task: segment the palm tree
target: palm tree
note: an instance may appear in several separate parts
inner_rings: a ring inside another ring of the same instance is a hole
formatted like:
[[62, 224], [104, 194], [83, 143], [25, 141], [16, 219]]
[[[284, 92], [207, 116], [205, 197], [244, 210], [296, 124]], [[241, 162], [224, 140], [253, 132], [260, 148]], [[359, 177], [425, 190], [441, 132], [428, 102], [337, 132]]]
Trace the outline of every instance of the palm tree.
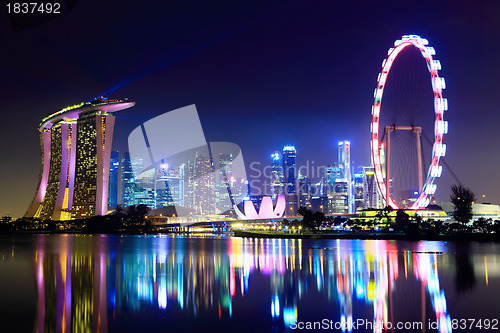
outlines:
[[461, 185], [452, 185], [451, 190], [450, 199], [454, 206], [454, 211], [453, 216], [455, 220], [459, 222], [464, 224], [468, 223], [472, 216], [472, 205], [476, 199], [475, 194], [469, 189]]

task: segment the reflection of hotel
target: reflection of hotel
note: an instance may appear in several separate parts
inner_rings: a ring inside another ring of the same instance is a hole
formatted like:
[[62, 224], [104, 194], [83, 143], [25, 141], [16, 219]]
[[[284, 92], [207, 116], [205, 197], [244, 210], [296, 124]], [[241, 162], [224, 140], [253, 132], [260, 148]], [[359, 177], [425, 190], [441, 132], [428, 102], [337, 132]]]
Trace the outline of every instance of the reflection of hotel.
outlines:
[[25, 216], [45, 219], [62, 220], [74, 219], [106, 214], [108, 207], [108, 195], [110, 162], [114, 123], [114, 116], [110, 113], [134, 106], [135, 102], [111, 100], [100, 98], [87, 103], [83, 103], [65, 108], [44, 118], [39, 128], [42, 152], [42, 164], [39, 187]]

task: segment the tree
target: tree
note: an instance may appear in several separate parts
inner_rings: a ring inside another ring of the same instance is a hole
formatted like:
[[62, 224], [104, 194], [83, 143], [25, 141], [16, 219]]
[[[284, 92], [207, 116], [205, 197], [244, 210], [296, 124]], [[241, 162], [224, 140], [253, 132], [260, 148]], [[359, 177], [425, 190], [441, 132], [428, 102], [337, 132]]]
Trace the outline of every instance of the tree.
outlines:
[[322, 226], [321, 225], [325, 220], [325, 216], [323, 212], [318, 211], [314, 213], [313, 214], [313, 219], [316, 227]]
[[475, 194], [469, 189], [461, 185], [452, 185], [451, 190], [450, 199], [454, 206], [454, 211], [453, 216], [455, 220], [459, 222], [464, 224], [468, 223], [472, 216], [472, 205], [476, 198]]
[[315, 232], [317, 227], [318, 227], [322, 224], [321, 223], [325, 221], [325, 217], [324, 213], [320, 212], [315, 212], [314, 214], [312, 210], [311, 210], [301, 206], [298, 210], [298, 214], [303, 216], [303, 218], [302, 223], [304, 227], [309, 229], [314, 232]]
[[375, 215], [375, 219], [379, 221], [380, 224], [384, 218], [386, 221], [386, 223], [391, 223], [391, 214], [393, 210], [394, 209], [390, 206], [386, 206], [385, 208], [378, 210], [377, 214]]
[[136, 206], [134, 205], [128, 206], [125, 211], [126, 214], [130, 223], [137, 225], [143, 225], [145, 221], [145, 217], [150, 209], [144, 204], [140, 204]]
[[395, 219], [397, 228], [401, 231], [407, 232], [409, 228], [410, 222], [410, 216], [402, 209], [398, 209], [396, 213], [396, 217]]
[[127, 215], [127, 211], [126, 210], [122, 205], [118, 204], [114, 212], [110, 213], [113, 215], [120, 216], [118, 217], [123, 217]]
[[402, 209], [398, 209], [396, 213], [396, 224], [401, 226], [406, 225], [410, 223], [410, 218], [408, 214]]
[[308, 209], [305, 207], [301, 206], [298, 210], [298, 214], [303, 216], [302, 224], [304, 227], [309, 229], [313, 231], [316, 231], [316, 227], [314, 223], [313, 213], [312, 210]]

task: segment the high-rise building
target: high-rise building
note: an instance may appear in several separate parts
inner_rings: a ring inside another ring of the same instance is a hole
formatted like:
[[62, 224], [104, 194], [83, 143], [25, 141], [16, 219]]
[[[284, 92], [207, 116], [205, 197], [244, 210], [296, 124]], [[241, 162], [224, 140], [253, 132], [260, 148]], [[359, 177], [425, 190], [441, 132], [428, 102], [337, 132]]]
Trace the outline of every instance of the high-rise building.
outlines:
[[120, 201], [120, 193], [119, 189], [120, 181], [119, 183], [120, 175], [120, 171], [119, 154], [116, 150], [111, 153], [110, 163], [109, 182], [109, 191], [108, 206], [111, 207], [116, 208]]
[[354, 187], [354, 211], [357, 211], [364, 208], [364, 176], [363, 172], [358, 172], [354, 174], [353, 189]]
[[383, 207], [382, 198], [379, 192], [377, 184], [375, 177], [374, 166], [368, 167], [363, 167], [363, 187], [364, 207], [365, 209], [372, 208], [378, 209]]
[[354, 213], [354, 198], [353, 183], [351, 171], [350, 148], [350, 142], [346, 140], [338, 142], [338, 161], [341, 168], [341, 176], [347, 184], [348, 213]]
[[282, 154], [282, 158], [284, 178], [284, 192], [287, 204], [287, 207], [285, 213], [286, 216], [291, 216], [296, 215], [297, 209], [298, 200], [296, 190], [296, 150], [294, 146], [284, 146]]
[[58, 220], [74, 219], [106, 214], [108, 209], [108, 203], [111, 150], [115, 117], [110, 113], [134, 106], [135, 102], [99, 98], [92, 101], [67, 107], [43, 119], [39, 127], [42, 151], [42, 166], [39, 185], [32, 202], [24, 216]]
[[194, 165], [194, 207], [199, 215], [207, 215], [216, 213], [215, 200], [215, 181], [213, 173], [213, 168], [211, 159], [196, 153]]
[[231, 177], [233, 177], [232, 167], [233, 159], [233, 154], [229, 153], [219, 153], [219, 155], [213, 158], [218, 158], [218, 169], [215, 175], [216, 176], [215, 185], [215, 204], [218, 212], [222, 212], [231, 211], [235, 201], [234, 195], [231, 190]]
[[337, 164], [329, 165], [320, 170], [325, 173], [322, 176], [323, 190], [323, 194], [328, 196], [332, 196], [335, 192], [335, 188], [337, 181], [343, 178], [341, 167]]
[[121, 195], [120, 194], [121, 200], [120, 204], [123, 206], [129, 206], [134, 205], [135, 181], [132, 168], [130, 156], [129, 152], [124, 152], [120, 159], [120, 167], [121, 175], [120, 179]]
[[299, 201], [298, 205], [300, 208], [300, 206], [308, 208], [311, 204], [311, 184], [308, 178], [302, 175], [299, 170], [298, 179], [298, 197]]
[[272, 161], [271, 168], [271, 178], [270, 182], [271, 192], [272, 199], [275, 200], [279, 194], [284, 193], [284, 177], [282, 157], [278, 151], [275, 151], [271, 156]]
[[330, 207], [330, 213], [340, 214], [344, 214], [349, 213], [349, 209], [348, 204], [349, 203], [348, 196], [348, 184], [345, 180], [345, 178], [336, 179], [333, 196], [331, 196]]

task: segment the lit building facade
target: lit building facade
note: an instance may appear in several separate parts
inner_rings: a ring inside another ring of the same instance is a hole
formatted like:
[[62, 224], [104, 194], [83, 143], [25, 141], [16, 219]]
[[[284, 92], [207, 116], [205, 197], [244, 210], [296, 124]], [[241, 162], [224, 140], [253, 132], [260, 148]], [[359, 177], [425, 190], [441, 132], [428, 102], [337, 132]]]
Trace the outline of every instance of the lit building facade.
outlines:
[[311, 203], [311, 184], [308, 178], [303, 175], [302, 175], [299, 170], [298, 177], [298, 196], [299, 202], [298, 206], [307, 207], [309, 207]]
[[363, 172], [358, 172], [354, 174], [354, 182], [353, 186], [354, 190], [354, 210], [357, 211], [364, 208], [364, 176]]
[[110, 162], [109, 183], [109, 189], [108, 206], [111, 207], [116, 208], [120, 200], [120, 192], [119, 185], [120, 173], [119, 152], [113, 151], [111, 154]]
[[338, 142], [338, 161], [341, 168], [341, 176], [347, 184], [347, 201], [348, 213], [354, 213], [354, 197], [353, 184], [351, 172], [350, 147], [350, 142], [346, 140]]
[[296, 191], [296, 150], [294, 146], [284, 146], [282, 154], [282, 158], [284, 178], [284, 192], [287, 204], [287, 208], [285, 214], [287, 216], [292, 216], [296, 215], [297, 209], [298, 199]]
[[133, 174], [130, 156], [129, 152], [124, 152], [120, 157], [120, 192], [120, 199], [119, 203], [123, 206], [129, 206], [134, 204], [135, 180]]
[[368, 167], [363, 167], [363, 199], [364, 203], [363, 205], [365, 209], [373, 208], [378, 209], [382, 208], [383, 205], [381, 196], [378, 189], [377, 183], [375, 179], [375, 175], [374, 166]]
[[341, 173], [341, 169], [338, 164], [332, 164], [334, 165], [329, 165], [324, 168], [321, 169], [322, 172], [323, 194], [329, 196], [333, 196], [335, 192], [335, 188], [337, 180], [342, 179]]
[[272, 161], [271, 168], [271, 181], [270, 179], [271, 194], [274, 201], [279, 194], [284, 193], [284, 179], [283, 166], [282, 157], [278, 151], [275, 151], [271, 156]]
[[34, 217], [43, 219], [62, 220], [83, 218], [107, 214], [109, 186], [111, 150], [115, 117], [110, 113], [134, 106], [135, 102], [99, 98], [87, 103], [82, 103], [65, 108], [43, 119], [39, 127], [42, 152], [42, 164], [39, 185], [32, 202], [25, 215], [27, 217]]

